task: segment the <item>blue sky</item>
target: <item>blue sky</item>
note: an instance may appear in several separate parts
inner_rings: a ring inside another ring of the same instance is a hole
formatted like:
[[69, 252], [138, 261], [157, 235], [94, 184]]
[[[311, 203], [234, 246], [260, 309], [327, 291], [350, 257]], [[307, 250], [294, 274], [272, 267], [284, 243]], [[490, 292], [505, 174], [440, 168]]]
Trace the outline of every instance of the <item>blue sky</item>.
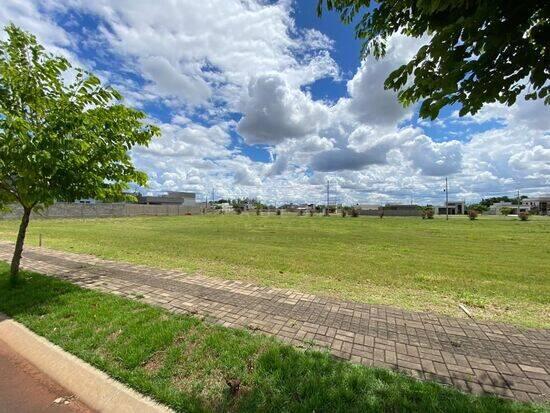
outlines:
[[435, 122], [418, 119], [417, 106], [402, 108], [393, 92], [383, 90], [383, 81], [391, 71], [408, 60], [428, 38], [415, 39], [395, 34], [389, 41], [388, 54], [385, 59], [360, 61], [360, 43], [354, 38], [353, 27], [342, 25], [333, 12], [317, 18], [316, 0], [282, 1], [240, 0], [168, 0], [157, 2], [134, 0], [59, 0], [5, 0], [0, 11], [0, 23], [13, 22], [34, 33], [51, 52], [67, 56], [74, 65], [85, 67], [122, 92], [127, 103], [146, 111], [151, 121], [161, 126], [162, 136], [146, 148], [134, 148], [131, 153], [135, 163], [149, 174], [150, 186], [143, 191], [192, 190], [202, 197], [213, 192], [219, 197], [256, 197], [269, 202], [323, 202], [325, 181], [331, 180], [337, 200], [348, 204], [398, 202], [442, 203], [444, 177], [449, 176], [451, 197], [472, 202], [484, 196], [510, 195], [518, 189], [531, 196], [550, 192], [550, 116], [544, 104], [521, 100], [512, 108], [489, 104], [475, 116], [457, 117], [458, 107], [445, 108]]

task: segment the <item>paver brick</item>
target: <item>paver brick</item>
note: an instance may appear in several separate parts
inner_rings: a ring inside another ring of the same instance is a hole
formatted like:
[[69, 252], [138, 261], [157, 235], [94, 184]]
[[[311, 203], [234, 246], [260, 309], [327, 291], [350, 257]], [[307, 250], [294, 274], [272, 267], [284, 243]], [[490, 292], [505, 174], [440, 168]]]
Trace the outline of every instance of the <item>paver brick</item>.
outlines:
[[540, 393], [546, 395], [550, 396], [550, 381], [546, 381], [537, 379], [533, 379], [532, 381], [533, 383], [538, 389]]
[[548, 373], [546, 371], [544, 368], [540, 367], [533, 366], [529, 365], [525, 365], [519, 364], [519, 367], [525, 372], [529, 372], [543, 374], [543, 375]]
[[[82, 287], [107, 292], [163, 307], [175, 313], [185, 313], [232, 328], [244, 328], [273, 335], [286, 342], [296, 346], [319, 349], [328, 348], [335, 357], [368, 366], [395, 368], [414, 377], [453, 385], [464, 391], [478, 394], [488, 393], [524, 401], [550, 401], [550, 329], [522, 329], [515, 326], [440, 316], [429, 313], [417, 313], [395, 308], [334, 300], [288, 290], [257, 286], [250, 283], [215, 278], [105, 260], [93, 256], [68, 253], [39, 248], [26, 247], [21, 267], [66, 280]], [[10, 260], [13, 249], [13, 244], [0, 241], [0, 260]]]
[[457, 371], [466, 374], [474, 374], [473, 370], [469, 367], [466, 367], [458, 365], [447, 364], [447, 369], [451, 371]]
[[437, 374], [433, 361], [425, 359], [421, 359], [421, 364], [424, 371], [433, 374]]
[[385, 353], [385, 362], [389, 364], [397, 364], [397, 354], [393, 351], [386, 350]]

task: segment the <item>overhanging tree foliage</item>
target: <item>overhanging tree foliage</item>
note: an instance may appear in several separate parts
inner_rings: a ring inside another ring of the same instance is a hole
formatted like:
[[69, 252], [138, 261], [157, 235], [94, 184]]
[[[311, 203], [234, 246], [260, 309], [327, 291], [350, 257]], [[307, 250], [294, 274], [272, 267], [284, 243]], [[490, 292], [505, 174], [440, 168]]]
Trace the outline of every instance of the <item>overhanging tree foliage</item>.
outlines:
[[405, 105], [421, 100], [420, 117], [435, 119], [444, 105], [461, 104], [460, 115], [474, 114], [485, 104], [495, 102], [511, 105], [515, 103], [519, 94], [525, 91], [525, 99], [543, 99], [545, 104], [550, 104], [550, 2], [546, 0], [362, 0], [318, 0], [318, 14], [325, 9], [338, 11], [343, 22], [347, 24], [358, 21], [355, 27], [356, 37], [363, 40], [362, 56], [372, 55], [377, 59], [386, 54], [386, 41], [393, 33], [402, 33], [413, 37], [430, 36], [431, 40], [406, 64], [393, 71], [385, 81], [385, 88], [398, 91], [399, 100]]
[[15, 203], [22, 205], [23, 213], [11, 266], [11, 277], [14, 282], [17, 277], [26, 231], [32, 211], [49, 206], [57, 200], [73, 200], [83, 198], [106, 198], [120, 196], [131, 181], [144, 186], [148, 177], [133, 166], [128, 150], [135, 145], [147, 145], [159, 131], [157, 127], [144, 123], [145, 114], [122, 104], [120, 94], [114, 89], [102, 86], [98, 78], [82, 69], [72, 67], [66, 59], [49, 54], [37, 42], [34, 36], [10, 24], [5, 29], [9, 39], [0, 42], [0, 207]]

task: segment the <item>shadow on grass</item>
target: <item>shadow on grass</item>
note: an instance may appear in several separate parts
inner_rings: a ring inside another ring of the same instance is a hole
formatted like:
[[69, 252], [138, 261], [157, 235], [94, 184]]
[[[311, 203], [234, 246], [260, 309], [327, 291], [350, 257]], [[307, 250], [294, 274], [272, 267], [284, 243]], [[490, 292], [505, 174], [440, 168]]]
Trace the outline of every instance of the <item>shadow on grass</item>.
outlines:
[[6, 264], [0, 263], [0, 310], [11, 317], [15, 318], [19, 315], [42, 315], [48, 312], [48, 307], [58, 305], [62, 303], [66, 294], [76, 293], [79, 289], [69, 283], [53, 283], [41, 276], [23, 271], [20, 272], [19, 276], [15, 282], [9, 277]]
[[26, 325], [37, 333], [137, 390], [147, 394], [179, 411], [308, 412], [495, 412], [544, 411], [544, 407], [511, 402], [493, 397], [474, 397], [433, 383], [419, 382], [392, 371], [362, 367], [338, 361], [324, 353], [297, 350], [268, 337], [211, 325], [192, 317], [177, 315], [138, 302], [80, 288], [66, 282], [36, 274], [23, 273], [22, 282], [14, 288], [9, 287], [6, 267], [0, 265], [0, 310]]

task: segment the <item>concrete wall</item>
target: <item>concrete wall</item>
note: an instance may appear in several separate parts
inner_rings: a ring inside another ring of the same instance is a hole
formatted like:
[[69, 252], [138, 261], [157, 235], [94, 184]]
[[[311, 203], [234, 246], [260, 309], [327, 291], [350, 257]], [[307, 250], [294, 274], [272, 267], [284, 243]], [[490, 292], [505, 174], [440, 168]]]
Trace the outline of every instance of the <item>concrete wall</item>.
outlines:
[[[118, 203], [103, 203], [91, 204], [69, 203], [57, 203], [44, 210], [33, 213], [32, 218], [39, 218], [53, 219], [58, 218], [85, 218], [118, 217], [147, 216], [174, 216], [190, 214], [196, 215], [202, 213], [202, 209], [200, 205], [191, 206], [177, 205], [149, 205]], [[21, 217], [23, 209], [19, 206], [13, 206], [10, 212], [0, 213], [0, 219], [17, 219]]]
[[[389, 209], [384, 209], [383, 212], [384, 216], [422, 216], [422, 211], [415, 209], [399, 209], [395, 210]], [[380, 216], [382, 212], [381, 210], [360, 210], [358, 215], [373, 216]]]

